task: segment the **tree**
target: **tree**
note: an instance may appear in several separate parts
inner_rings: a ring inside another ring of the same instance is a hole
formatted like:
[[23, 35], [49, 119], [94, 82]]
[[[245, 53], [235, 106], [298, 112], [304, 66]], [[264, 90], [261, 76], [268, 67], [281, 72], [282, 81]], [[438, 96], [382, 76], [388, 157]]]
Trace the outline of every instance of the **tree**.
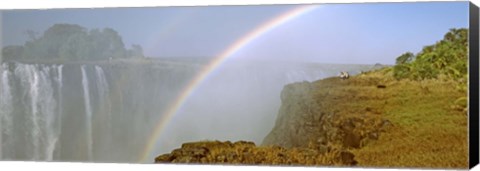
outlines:
[[133, 45], [131, 50], [125, 49], [125, 48], [122, 38], [114, 29], [109, 28], [105, 28], [101, 30], [97, 29], [87, 30], [86, 28], [73, 24], [56, 24], [46, 30], [43, 34], [37, 37], [36, 32], [29, 30], [26, 32], [29, 36], [30, 40], [26, 42], [23, 46], [15, 47], [6, 47], [3, 49], [7, 55], [6, 60], [16, 60], [20, 59], [31, 60], [105, 60], [112, 58], [125, 58], [130, 56], [143, 57], [143, 51], [140, 45]]
[[55, 24], [44, 32], [43, 37], [41, 37], [37, 43], [37, 45], [41, 47], [41, 49], [45, 49], [41, 52], [47, 52], [44, 54], [40, 54], [42, 59], [45, 59], [60, 58], [59, 53], [60, 48], [73, 36], [77, 35], [84, 34], [86, 29], [78, 25], [66, 24]]
[[1, 59], [7, 61], [9, 60], [13, 60], [21, 58], [23, 51], [23, 46], [19, 46], [13, 45], [11, 46], [7, 46], [2, 49], [2, 55], [3, 59]]
[[394, 71], [393, 75], [396, 79], [400, 79], [409, 77], [410, 75], [410, 71], [411, 69], [409, 65], [403, 64], [398, 64], [393, 67], [393, 73]]
[[118, 58], [125, 58], [126, 56], [126, 52], [124, 44], [121, 38], [118, 33], [114, 30], [110, 28], [105, 28], [102, 33], [103, 38], [107, 44], [106, 45], [104, 51], [104, 55], [101, 56], [105, 59], [108, 59], [109, 57]]
[[437, 78], [440, 75], [444, 75], [452, 79], [465, 81], [466, 79], [468, 70], [467, 65], [468, 29], [462, 28], [458, 29], [451, 29], [444, 35], [443, 39], [432, 45], [426, 46], [414, 57], [412, 53], [408, 52], [403, 54], [396, 59], [396, 65], [393, 70], [394, 76], [398, 79], [408, 78], [416, 80]]
[[61, 45], [59, 50], [58, 52], [59, 58], [64, 60], [73, 59], [78, 59], [87, 60], [91, 58], [92, 53], [91, 51], [92, 47], [87, 36], [87, 33], [83, 32], [81, 33], [77, 33], [68, 37], [70, 38], [68, 39]]
[[410, 52], [407, 52], [405, 53], [400, 56], [396, 58], [396, 64], [405, 64], [410, 62], [413, 61], [414, 57], [414, 54]]

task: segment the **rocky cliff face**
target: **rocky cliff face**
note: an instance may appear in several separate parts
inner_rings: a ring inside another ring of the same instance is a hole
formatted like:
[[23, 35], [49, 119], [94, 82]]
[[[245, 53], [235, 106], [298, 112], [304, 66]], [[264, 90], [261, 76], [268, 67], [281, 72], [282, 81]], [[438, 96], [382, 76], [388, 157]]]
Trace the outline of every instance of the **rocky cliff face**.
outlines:
[[[225, 163], [235, 164], [318, 165], [328, 166], [337, 165], [355, 165], [363, 167], [397, 167], [464, 168], [468, 167], [467, 115], [459, 103], [466, 98], [466, 93], [459, 87], [459, 83], [449, 80], [436, 79], [419, 81], [403, 80], [395, 80], [387, 69], [375, 72], [359, 74], [344, 80], [334, 77], [312, 82], [302, 82], [286, 85], [281, 94], [282, 103], [274, 126], [270, 133], [265, 137], [262, 144], [258, 146], [248, 143], [211, 142], [207, 143], [201, 142], [188, 143], [170, 154], [163, 155], [156, 158], [156, 162], [191, 163], [208, 163], [212, 164]], [[206, 147], [207, 151], [198, 147]]]
[[314, 100], [314, 85], [308, 82], [303, 82], [286, 85], [281, 94], [281, 98], [282, 104], [278, 114], [275, 126], [271, 132], [267, 135], [262, 144], [265, 145], [277, 145], [288, 148], [293, 147], [306, 147], [308, 144], [306, 142], [319, 140], [326, 138], [326, 130], [323, 130], [322, 126], [327, 115], [321, 112], [320, 105]]
[[[377, 109], [373, 109], [367, 106], [355, 106], [355, 102], [360, 101], [370, 101], [373, 103], [386, 103], [386, 99], [382, 97], [382, 89], [386, 88], [379, 81], [372, 78], [359, 78], [355, 77], [347, 80], [342, 80], [338, 78], [329, 78], [312, 83], [306, 82], [297, 83], [286, 85], [283, 90], [281, 96], [282, 104], [274, 127], [270, 133], [264, 139], [262, 145], [266, 146], [271, 145], [278, 145], [286, 148], [299, 147], [307, 147], [321, 149], [325, 149], [330, 146], [338, 146], [346, 149], [355, 148], [360, 148], [371, 140], [377, 139], [381, 132], [388, 127], [391, 123], [381, 117], [381, 111]], [[364, 93], [369, 91], [369, 95]]]
[[367, 106], [359, 106], [353, 102], [361, 100], [368, 103], [380, 104], [386, 104], [386, 99], [382, 92], [387, 87], [381, 84], [380, 80], [373, 78], [353, 78], [345, 80], [333, 77], [313, 82], [300, 82], [286, 85], [281, 94], [281, 104], [274, 128], [265, 138], [261, 146], [257, 146], [250, 142], [195, 142], [183, 144], [181, 148], [173, 150], [172, 153], [162, 155], [156, 158], [155, 163], [221, 163], [240, 164], [313, 165], [356, 165], [355, 155], [350, 150], [361, 148], [369, 142], [378, 139], [381, 133], [393, 125], [387, 120], [382, 118], [382, 110]]
[[171, 153], [158, 156], [155, 160], [156, 163], [193, 163], [216, 164], [236, 164], [259, 165], [330, 165], [354, 165], [357, 163], [354, 159], [354, 155], [352, 153], [345, 151], [336, 151], [335, 149], [331, 149], [327, 152], [321, 152], [315, 149], [303, 148], [285, 148], [277, 146], [261, 147], [257, 147], [253, 142], [239, 141], [233, 143], [229, 141], [224, 142], [216, 141], [204, 141], [202, 142], [198, 142], [184, 143], [181, 148], [173, 150]]

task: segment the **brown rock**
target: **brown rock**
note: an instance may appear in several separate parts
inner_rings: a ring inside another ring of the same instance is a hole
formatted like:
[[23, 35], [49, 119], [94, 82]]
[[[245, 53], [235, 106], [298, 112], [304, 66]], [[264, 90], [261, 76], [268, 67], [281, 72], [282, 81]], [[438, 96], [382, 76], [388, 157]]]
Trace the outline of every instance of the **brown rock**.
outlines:
[[155, 157], [155, 162], [158, 163], [168, 163], [172, 162], [175, 158], [173, 155], [169, 154], [165, 154], [160, 156], [159, 155], [156, 159]]
[[377, 88], [386, 88], [386, 85], [377, 85]]
[[202, 157], [206, 156], [209, 151], [207, 148], [203, 147], [198, 147], [190, 149], [193, 156], [196, 157]]
[[235, 146], [242, 145], [244, 145], [252, 147], [256, 146], [254, 142], [242, 141], [238, 141], [232, 144]]
[[340, 158], [343, 163], [349, 165], [356, 165], [358, 162], [354, 160], [354, 156], [355, 157], [353, 153], [346, 151], [342, 151], [340, 154]]
[[349, 147], [358, 148], [360, 147], [361, 137], [358, 135], [352, 132], [347, 132], [344, 137], [343, 140], [343, 144], [345, 147]]
[[369, 134], [369, 138], [374, 140], [378, 140], [378, 133], [376, 132], [372, 132], [370, 133]]
[[389, 120], [385, 119], [382, 121], [381, 128], [386, 128], [393, 125]]

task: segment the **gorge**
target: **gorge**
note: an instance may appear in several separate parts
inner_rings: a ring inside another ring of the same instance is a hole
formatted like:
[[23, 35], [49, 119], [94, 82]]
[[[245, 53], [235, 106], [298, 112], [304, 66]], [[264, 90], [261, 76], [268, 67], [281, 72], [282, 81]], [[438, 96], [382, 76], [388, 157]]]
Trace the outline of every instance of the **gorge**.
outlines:
[[161, 117], [182, 92], [187, 84], [200, 71], [204, 64], [200, 62], [159, 60], [131, 61], [122, 61], [117, 61], [56, 63], [36, 62], [3, 62], [1, 71], [0, 134], [2, 144], [0, 154], [1, 160], [70, 161], [110, 162], [137, 162], [148, 141], [156, 141], [154, 149], [150, 155], [151, 159], [160, 153], [169, 152], [184, 142], [202, 140], [249, 140], [259, 145], [272, 128], [281, 103], [280, 94], [284, 85], [295, 82], [312, 81], [331, 76], [337, 75], [339, 71], [348, 71], [353, 74], [370, 69], [372, 65], [345, 65], [305, 63], [292, 63], [272, 62], [268, 63], [236, 62], [227, 63], [210, 74], [188, 99], [168, 123], [157, 140], [151, 140], [152, 135]]

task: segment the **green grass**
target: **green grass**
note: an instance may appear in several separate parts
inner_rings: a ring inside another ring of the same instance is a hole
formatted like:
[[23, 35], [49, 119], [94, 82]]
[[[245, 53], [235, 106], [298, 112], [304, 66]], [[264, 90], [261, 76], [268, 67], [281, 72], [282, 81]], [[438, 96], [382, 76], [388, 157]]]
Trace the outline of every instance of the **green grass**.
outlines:
[[[386, 81], [389, 86], [383, 91], [387, 105], [381, 104], [373, 100], [361, 101], [356, 101], [355, 107], [368, 106], [380, 109], [383, 117], [391, 121], [394, 126], [381, 135], [379, 139], [368, 144], [362, 148], [354, 150], [354, 153], [361, 166], [380, 167], [400, 167], [445, 168], [467, 168], [468, 164], [467, 116], [466, 112], [453, 109], [452, 107], [457, 99], [466, 97], [466, 93], [456, 89], [457, 83], [453, 82], [437, 80], [419, 81], [410, 81], [406, 80], [396, 81], [392, 80]], [[376, 92], [364, 92], [373, 96]]]

